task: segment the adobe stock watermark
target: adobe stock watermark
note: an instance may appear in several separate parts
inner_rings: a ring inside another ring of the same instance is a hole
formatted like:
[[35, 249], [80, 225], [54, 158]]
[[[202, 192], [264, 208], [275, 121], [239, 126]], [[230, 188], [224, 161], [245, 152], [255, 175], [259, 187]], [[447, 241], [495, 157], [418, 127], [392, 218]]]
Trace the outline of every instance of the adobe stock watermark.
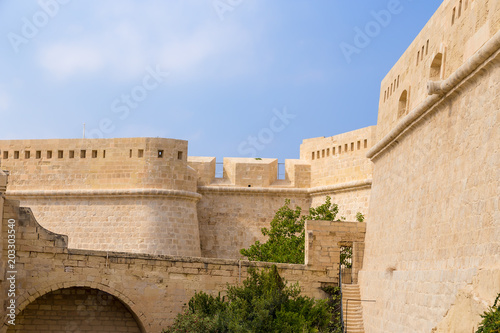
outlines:
[[261, 151], [274, 140], [276, 134], [281, 132], [290, 124], [292, 120], [296, 118], [296, 115], [290, 113], [289, 114], [285, 106], [282, 111], [273, 108], [273, 116], [269, 122], [268, 127], [262, 128], [255, 136], [251, 135], [245, 140], [238, 145], [237, 151], [242, 156], [253, 157], [257, 157], [258, 151]]
[[366, 23], [363, 29], [357, 26], [356, 25], [353, 29], [355, 33], [352, 44], [345, 42], [341, 42], [339, 46], [348, 64], [352, 62], [352, 56], [355, 54], [360, 54], [362, 50], [369, 46], [372, 40], [381, 34], [382, 29], [387, 27], [390, 23], [395, 15], [401, 14], [404, 8], [400, 0], [389, 0], [387, 4], [387, 8], [377, 11], [372, 10], [370, 14], [373, 19]]
[[8, 219], [7, 224], [7, 263], [6, 267], [7, 293], [8, 298], [6, 302], [7, 306], [6, 305], [7, 323], [10, 325], [15, 325], [16, 313], [16, 279], [17, 275], [16, 262], [16, 219]]
[[227, 12], [232, 12], [245, 1], [243, 0], [215, 0], [212, 2], [212, 6], [217, 14], [220, 20], [223, 21]]
[[[169, 72], [162, 71], [158, 64], [154, 69], [150, 66], [146, 67], [146, 73], [143, 77], [141, 83], [132, 87], [129, 93], [120, 94], [122, 95], [111, 102], [111, 112], [118, 115], [118, 120], [124, 120], [128, 118], [132, 111], [138, 108], [143, 101], [147, 98], [149, 93], [158, 88], [166, 79], [169, 75]], [[114, 131], [116, 128], [115, 122], [110, 118], [107, 117], [100, 120], [97, 128], [92, 129], [88, 133], [88, 138], [104, 138], [104, 134], [108, 134]]]
[[27, 44], [39, 34], [40, 30], [47, 26], [52, 19], [58, 14], [62, 4], [63, 5], [67, 4], [72, 0], [39, 0], [38, 3], [40, 10], [36, 11], [31, 17], [21, 17], [22, 24], [20, 29], [20, 33], [8, 32], [7, 37], [15, 53], [19, 53], [21, 44]]

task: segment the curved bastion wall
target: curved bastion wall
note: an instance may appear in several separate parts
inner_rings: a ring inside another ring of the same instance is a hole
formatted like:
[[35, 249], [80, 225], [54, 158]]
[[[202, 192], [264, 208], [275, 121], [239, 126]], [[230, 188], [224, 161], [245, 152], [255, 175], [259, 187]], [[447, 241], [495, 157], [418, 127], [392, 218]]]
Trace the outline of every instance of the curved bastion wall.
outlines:
[[73, 248], [170, 255], [201, 256], [196, 204], [200, 197], [196, 192], [196, 172], [187, 165], [187, 142], [182, 140], [150, 138], [129, 138], [121, 139], [14, 140], [0, 142], [1, 167], [10, 173], [7, 197], [21, 201], [21, 205], [30, 207], [44, 226], [51, 231], [69, 236], [69, 246]]

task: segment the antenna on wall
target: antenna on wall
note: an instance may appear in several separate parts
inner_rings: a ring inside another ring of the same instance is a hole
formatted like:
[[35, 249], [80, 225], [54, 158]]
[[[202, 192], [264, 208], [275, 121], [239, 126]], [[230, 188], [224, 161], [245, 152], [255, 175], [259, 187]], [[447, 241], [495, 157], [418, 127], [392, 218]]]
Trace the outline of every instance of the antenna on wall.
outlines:
[[85, 123], [83, 123], [83, 139], [85, 139]]

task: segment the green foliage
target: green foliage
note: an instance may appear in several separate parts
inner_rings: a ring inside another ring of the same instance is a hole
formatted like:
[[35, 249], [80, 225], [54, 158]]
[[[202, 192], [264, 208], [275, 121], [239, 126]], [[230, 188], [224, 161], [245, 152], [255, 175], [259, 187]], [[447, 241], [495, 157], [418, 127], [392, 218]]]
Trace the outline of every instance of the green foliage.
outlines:
[[341, 307], [340, 288], [337, 286], [327, 286], [320, 288], [330, 296], [327, 302], [328, 310], [330, 313], [330, 320], [326, 332], [335, 333], [343, 333], [341, 327], [341, 317], [340, 315]]
[[478, 329], [475, 333], [500, 333], [500, 306], [499, 302], [500, 298], [500, 294], [498, 294], [493, 306], [489, 308], [490, 309], [480, 316], [483, 318]]
[[352, 268], [352, 247], [348, 246], [344, 246], [346, 247], [341, 247], [340, 252], [340, 262], [343, 267], [348, 268]]
[[301, 208], [297, 206], [294, 210], [289, 207], [290, 203], [289, 199], [285, 199], [285, 204], [278, 210], [270, 224], [270, 229], [262, 227], [261, 231], [264, 236], [268, 236], [268, 240], [264, 243], [257, 241], [247, 249], [241, 249], [240, 253], [245, 256], [250, 260], [271, 262], [304, 264], [305, 238], [305, 231], [304, 226], [306, 220], [335, 220], [338, 213], [338, 204], [331, 204], [331, 198], [327, 196], [325, 203], [315, 208], [310, 208], [308, 215], [301, 215]]
[[365, 217], [361, 212], [357, 212], [356, 216], [356, 220], [359, 222], [364, 222], [365, 218]]
[[328, 328], [331, 323], [328, 303], [324, 300], [316, 301], [308, 297], [300, 296], [300, 290], [297, 285], [287, 286], [285, 282], [280, 276], [275, 265], [269, 269], [258, 272], [254, 269], [249, 269], [249, 277], [243, 282], [243, 286], [228, 286], [226, 298], [210, 296], [202, 292], [196, 294], [189, 302], [189, 306], [184, 313], [178, 315], [174, 324], [162, 332], [166, 333], [183, 332], [267, 332], [330, 332]]

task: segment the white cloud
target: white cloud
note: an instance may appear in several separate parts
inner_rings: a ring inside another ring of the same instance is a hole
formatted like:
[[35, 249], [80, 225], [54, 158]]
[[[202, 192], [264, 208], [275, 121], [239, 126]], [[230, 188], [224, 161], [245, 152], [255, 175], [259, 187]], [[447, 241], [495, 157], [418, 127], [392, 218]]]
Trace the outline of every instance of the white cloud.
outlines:
[[[94, 17], [83, 18], [96, 23], [90, 27], [82, 28], [73, 24], [66, 35], [55, 36], [41, 46], [38, 55], [39, 64], [46, 70], [49, 75], [63, 80], [78, 76], [100, 73], [120, 80], [135, 79], [143, 74], [146, 67], [159, 65], [166, 70], [171, 71], [177, 79], [190, 78], [194, 75], [199, 78], [216, 70], [218, 75], [238, 75], [250, 70], [250, 66], [240, 66], [242, 61], [250, 59], [249, 54], [253, 54], [253, 42], [259, 32], [241, 28], [236, 20], [220, 22], [213, 12], [200, 17], [200, 3], [183, 2], [182, 6], [178, 4], [174, 7], [156, 3], [156, 6], [141, 6], [134, 2], [125, 2], [127, 6], [110, 6], [100, 5], [94, 9]], [[184, 17], [179, 13], [189, 13], [192, 17]], [[237, 62], [238, 66], [232, 66], [230, 62]], [[120, 8], [120, 15], [115, 11]]]

